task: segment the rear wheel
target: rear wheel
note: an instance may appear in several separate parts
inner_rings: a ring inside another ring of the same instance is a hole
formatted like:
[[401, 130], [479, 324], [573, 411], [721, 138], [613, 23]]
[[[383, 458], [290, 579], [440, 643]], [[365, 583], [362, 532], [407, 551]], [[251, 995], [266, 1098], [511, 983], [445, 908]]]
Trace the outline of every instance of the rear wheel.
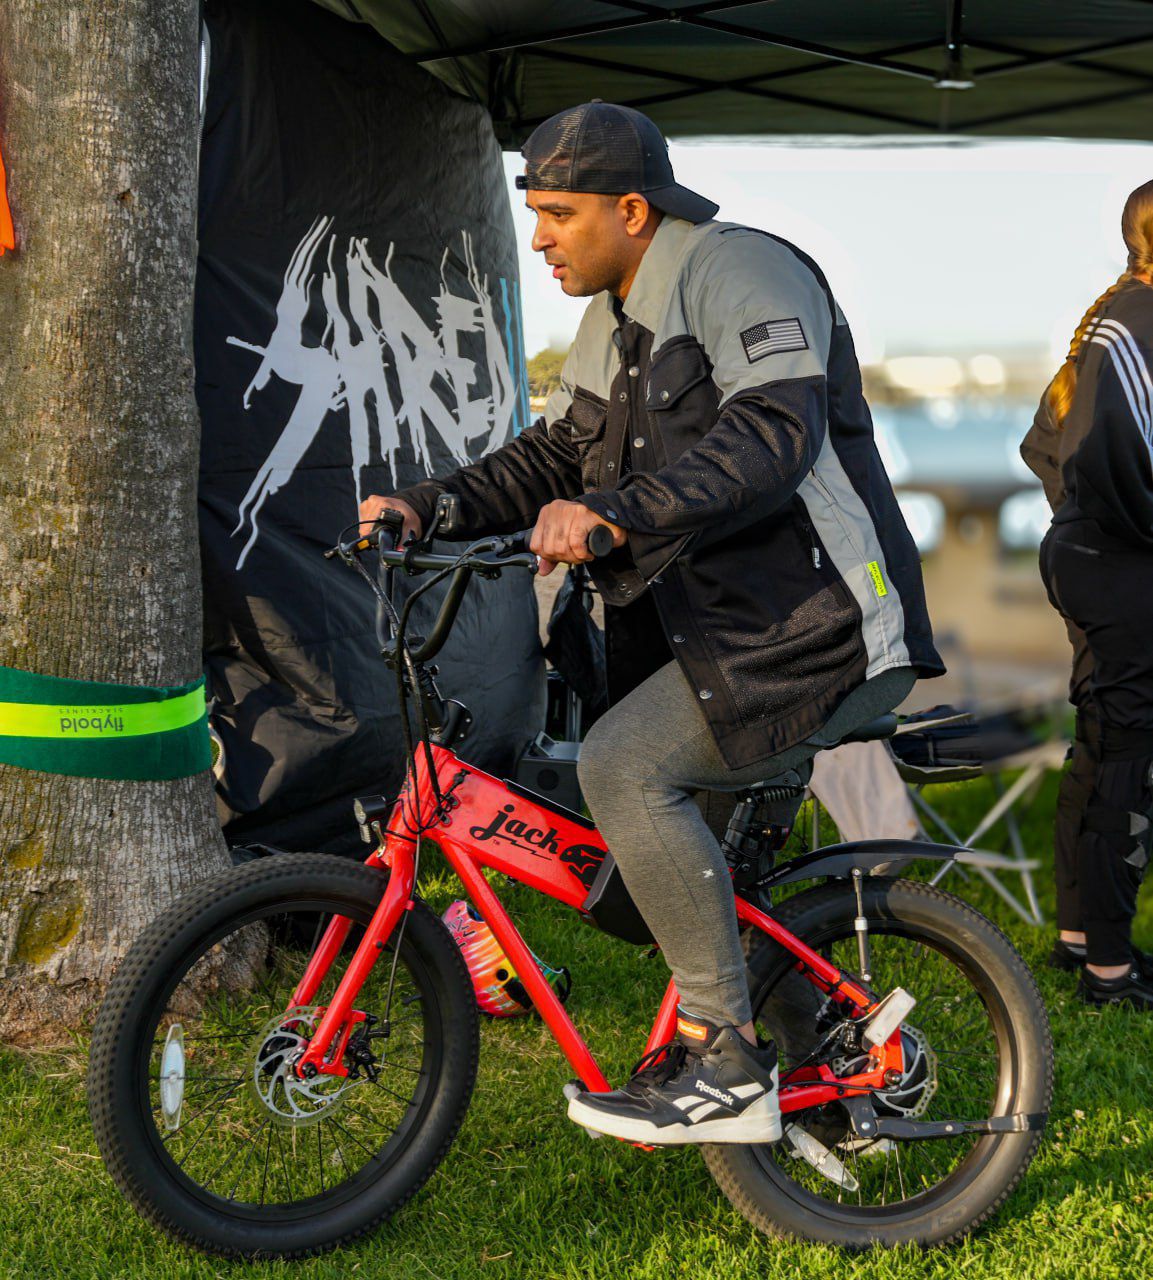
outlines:
[[[89, 1076], [89, 1108], [101, 1154], [121, 1190], [143, 1215], [182, 1240], [214, 1253], [295, 1258], [348, 1241], [387, 1218], [422, 1186], [448, 1150], [468, 1107], [477, 1068], [479, 1033], [473, 993], [460, 954], [442, 924], [419, 900], [408, 914], [398, 954], [389, 942], [353, 1004], [366, 1018], [356, 1025], [343, 1055], [350, 1076], [300, 1080], [291, 1065], [309, 1041], [385, 890], [387, 873], [318, 854], [285, 854], [237, 868], [200, 886], [155, 921], [129, 952], [109, 990], [94, 1031]], [[322, 986], [304, 1008], [291, 1005], [292, 994], [325, 927], [337, 915], [354, 923]]]
[[[904, 1078], [872, 1099], [878, 1115], [928, 1121], [962, 1121], [1014, 1115], [1030, 1118], [1027, 1131], [913, 1141], [865, 1140], [853, 1134], [842, 1103], [785, 1114], [783, 1141], [771, 1146], [714, 1146], [703, 1149], [711, 1172], [734, 1205], [756, 1226], [767, 1232], [844, 1246], [941, 1244], [966, 1234], [990, 1216], [1018, 1184], [1038, 1146], [1052, 1091], [1052, 1048], [1047, 1016], [1033, 977], [1008, 940], [988, 919], [955, 897], [921, 883], [878, 878], [864, 881], [863, 900], [868, 924], [873, 988], [880, 995], [901, 986], [918, 1000], [903, 1026]], [[821, 993], [795, 971], [795, 957], [765, 938], [748, 957], [752, 1004], [759, 1033], [778, 1042], [781, 1084], [802, 1064], [827, 1063], [840, 1075], [858, 1069], [821, 1046], [829, 1026]], [[843, 882], [811, 890], [787, 901], [772, 914], [792, 932], [845, 971], [859, 968], [854, 921], [857, 911], [854, 888]]]

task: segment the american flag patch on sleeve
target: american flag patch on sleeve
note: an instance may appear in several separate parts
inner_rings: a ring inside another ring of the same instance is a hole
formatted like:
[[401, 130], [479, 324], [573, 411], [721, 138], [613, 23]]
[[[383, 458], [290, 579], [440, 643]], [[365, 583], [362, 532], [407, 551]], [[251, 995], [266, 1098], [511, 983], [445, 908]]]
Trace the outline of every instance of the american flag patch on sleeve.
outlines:
[[741, 332], [740, 337], [747, 359], [751, 363], [767, 355], [808, 349], [807, 341], [799, 319], [795, 317], [759, 323]]

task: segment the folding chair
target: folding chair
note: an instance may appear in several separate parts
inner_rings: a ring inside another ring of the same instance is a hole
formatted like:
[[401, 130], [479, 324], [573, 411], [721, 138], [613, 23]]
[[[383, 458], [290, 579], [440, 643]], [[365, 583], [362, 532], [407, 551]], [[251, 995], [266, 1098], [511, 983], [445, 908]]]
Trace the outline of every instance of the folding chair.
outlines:
[[[1023, 720], [1032, 713], [1035, 723], [1043, 707], [1048, 713], [1049, 735], [1036, 743], [983, 762], [959, 762], [933, 765], [909, 764], [889, 745], [899, 774], [910, 788], [911, 797], [931, 837], [936, 831], [945, 840], [968, 850], [953, 861], [943, 864], [930, 881], [937, 884], [957, 867], [973, 869], [1027, 924], [1044, 924], [1033, 875], [1040, 864], [1027, 856], [1019, 825], [1033, 805], [1047, 772], [1062, 770], [1069, 742], [1059, 733], [1061, 700], [1047, 699], [998, 708], [985, 708], [983, 713], [964, 712], [930, 721], [907, 721], [899, 726], [894, 736], [967, 721], [980, 726], [982, 715], [1019, 716]], [[925, 786], [944, 782], [969, 780], [988, 776], [997, 795], [994, 803], [966, 836], [957, 831], [923, 794]], [[993, 851], [980, 845], [997, 825], [1002, 824], [1009, 850]], [[1004, 883], [1006, 877], [1019, 877], [1023, 900]], [[1020, 775], [1008, 786], [1004, 774], [1021, 770]]]

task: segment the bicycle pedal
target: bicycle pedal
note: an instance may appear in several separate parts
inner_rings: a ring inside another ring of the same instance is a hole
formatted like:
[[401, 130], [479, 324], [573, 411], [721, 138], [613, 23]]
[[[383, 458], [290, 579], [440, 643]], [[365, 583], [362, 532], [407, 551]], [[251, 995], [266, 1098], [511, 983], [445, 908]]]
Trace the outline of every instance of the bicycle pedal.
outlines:
[[[564, 1085], [562, 1092], [566, 1101], [570, 1101], [588, 1091], [580, 1080], [571, 1080]], [[604, 1135], [583, 1125], [578, 1125], [590, 1138], [597, 1139], [604, 1137]]]

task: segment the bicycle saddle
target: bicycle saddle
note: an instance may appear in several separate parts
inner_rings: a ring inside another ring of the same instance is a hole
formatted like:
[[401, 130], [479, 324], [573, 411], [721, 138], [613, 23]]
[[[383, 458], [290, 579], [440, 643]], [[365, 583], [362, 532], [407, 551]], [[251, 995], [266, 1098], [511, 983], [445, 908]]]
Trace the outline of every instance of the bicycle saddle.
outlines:
[[898, 724], [898, 716], [893, 712], [888, 712], [871, 720], [851, 731], [840, 739], [838, 745], [851, 742], [862, 742], [889, 738], [894, 734]]

